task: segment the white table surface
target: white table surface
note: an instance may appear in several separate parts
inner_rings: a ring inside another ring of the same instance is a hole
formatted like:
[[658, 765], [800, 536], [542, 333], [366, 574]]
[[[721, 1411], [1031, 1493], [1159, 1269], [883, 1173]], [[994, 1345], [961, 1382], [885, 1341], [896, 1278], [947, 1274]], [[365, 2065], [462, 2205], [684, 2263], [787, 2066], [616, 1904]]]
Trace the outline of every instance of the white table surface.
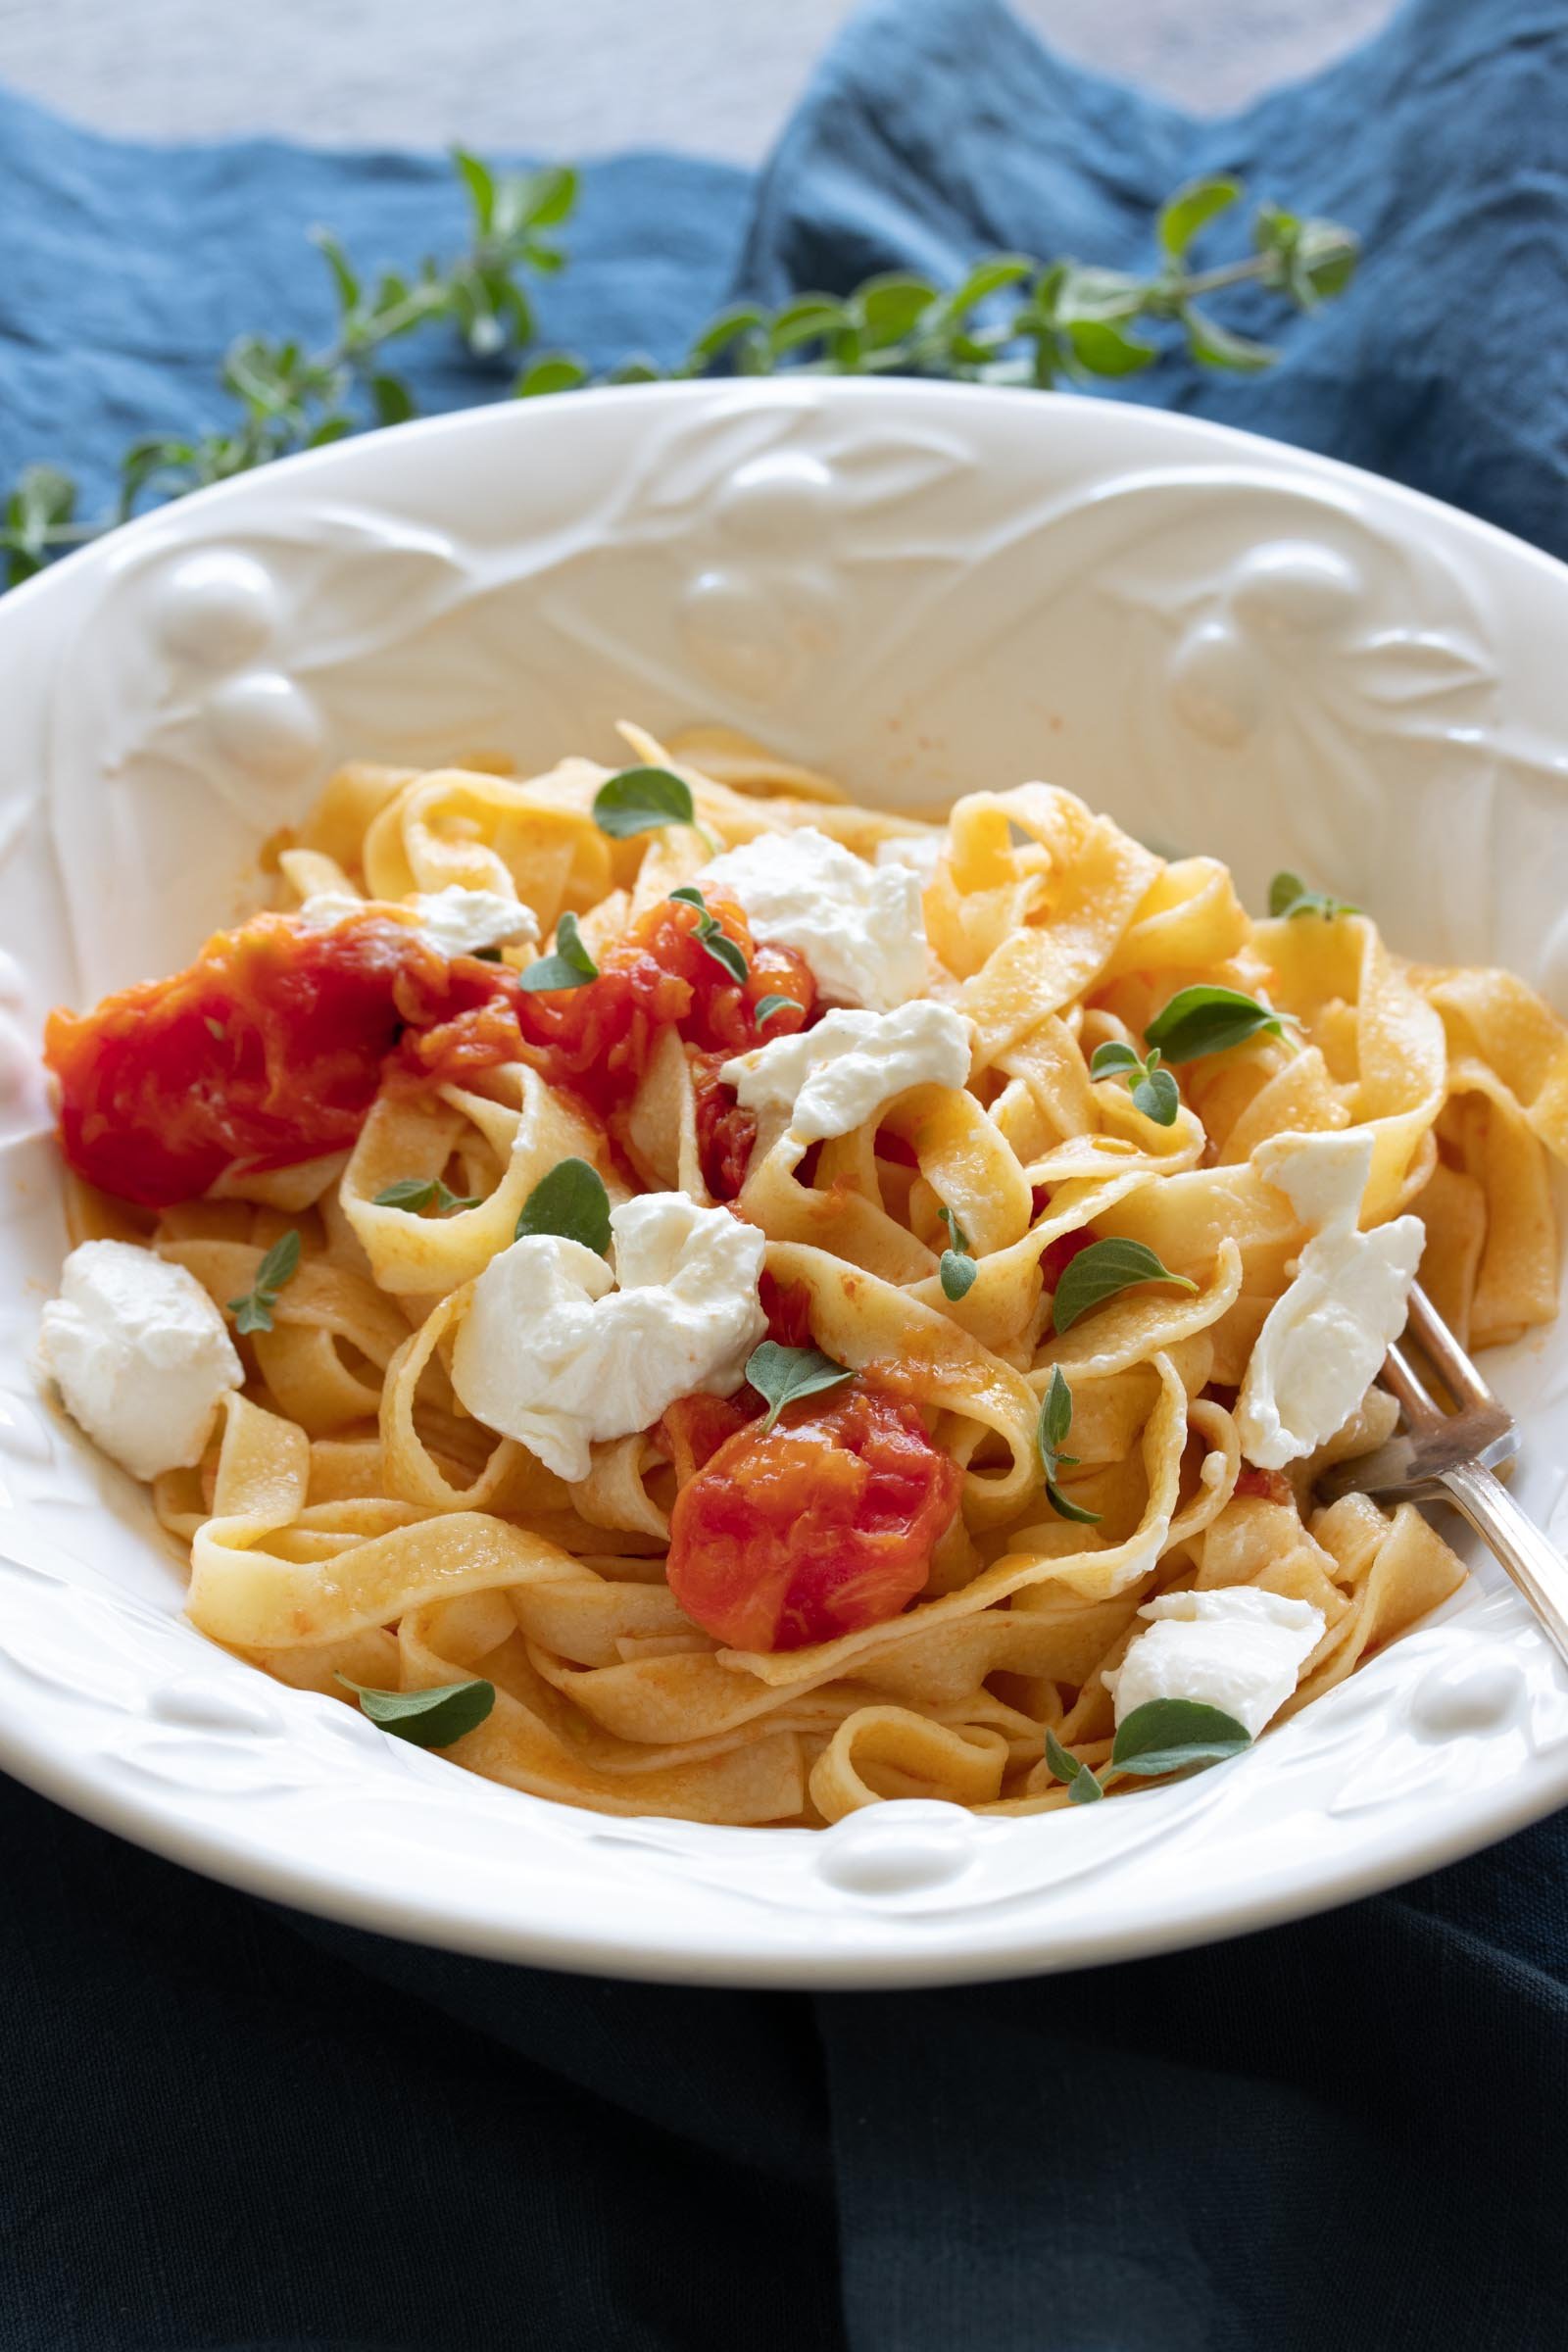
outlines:
[[[476, 146], [580, 156], [652, 143], [752, 163], [760, 157], [853, 0], [0, 0], [0, 79], [98, 128], [160, 139], [272, 131], [326, 145], [438, 146], [458, 137]], [[1305, 74], [1374, 30], [1393, 12], [1390, 0], [1019, 0], [1018, 12], [1063, 51], [1207, 114], [1223, 114], [1271, 84]]]

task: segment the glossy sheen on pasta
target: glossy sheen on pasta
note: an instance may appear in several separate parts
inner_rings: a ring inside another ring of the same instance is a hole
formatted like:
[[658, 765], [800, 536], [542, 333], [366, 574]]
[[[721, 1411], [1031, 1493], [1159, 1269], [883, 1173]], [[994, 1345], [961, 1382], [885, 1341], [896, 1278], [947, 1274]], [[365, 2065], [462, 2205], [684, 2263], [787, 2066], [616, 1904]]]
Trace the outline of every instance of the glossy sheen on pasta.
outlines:
[[[676, 758], [704, 824], [728, 847], [808, 822], [868, 858], [892, 836], [929, 837], [940, 851], [923, 900], [936, 995], [972, 1019], [977, 1047], [967, 1088], [917, 1087], [814, 1153], [764, 1127], [735, 1207], [766, 1237], [768, 1272], [808, 1295], [813, 1344], [852, 1369], [894, 1365], [961, 1476], [961, 1506], [906, 1612], [832, 1642], [769, 1654], [734, 1653], [684, 1616], [662, 1575], [678, 1469], [648, 1433], [594, 1446], [590, 1475], [570, 1484], [461, 1412], [447, 1375], [474, 1280], [512, 1237], [521, 1201], [564, 1156], [593, 1160], [611, 1193], [677, 1187], [706, 1202], [689, 1062], [670, 1032], [612, 1135], [520, 1062], [422, 1095], [384, 1089], [353, 1150], [140, 1219], [77, 1187], [77, 1232], [141, 1240], [193, 1273], [220, 1306], [249, 1291], [268, 1246], [296, 1227], [306, 1250], [266, 1330], [240, 1342], [247, 1376], [202, 1467], [156, 1482], [161, 1520], [190, 1550], [189, 1615], [204, 1633], [287, 1683], [347, 1699], [335, 1678], [413, 1690], [483, 1675], [499, 1693], [489, 1719], [446, 1751], [461, 1765], [518, 1788], [584, 1807], [737, 1824], [826, 1823], [878, 1798], [920, 1794], [1018, 1814], [1066, 1801], [1043, 1760], [1047, 1728], [1092, 1765], [1107, 1758], [1114, 1719], [1105, 1686], [1155, 1592], [1250, 1584], [1312, 1603], [1327, 1627], [1285, 1712], [1304, 1706], [1454, 1589], [1462, 1566], [1414, 1509], [1309, 1502], [1316, 1471], [1384, 1438], [1394, 1407], [1376, 1389], [1323, 1450], [1283, 1477], [1245, 1476], [1233, 1406], [1257, 1331], [1308, 1234], [1255, 1158], [1271, 1136], [1364, 1126], [1374, 1145], [1364, 1225], [1412, 1209], [1427, 1223], [1422, 1281], [1464, 1341], [1485, 1348], [1554, 1314], [1557, 1259], [1545, 1153], [1568, 1156], [1568, 1047], [1557, 1021], [1508, 974], [1416, 968], [1394, 958], [1364, 916], [1252, 921], [1215, 858], [1161, 859], [1070, 794], [1039, 783], [963, 798], [941, 833], [852, 805], [819, 779], [710, 735]], [[539, 917], [543, 953], [564, 908], [597, 954], [711, 855], [688, 827], [609, 840], [591, 814], [606, 769], [572, 759], [542, 778], [345, 769], [282, 862], [284, 904], [324, 888], [390, 899], [457, 884], [518, 896]], [[1089, 1076], [1098, 1044], [1134, 1041], [1177, 990], [1201, 981], [1263, 993], [1295, 1025], [1184, 1066], [1174, 1124], [1146, 1118], [1123, 1081]], [[1055, 1337], [1043, 1255], [1084, 1226], [1143, 1242], [1197, 1287], [1129, 1289]], [[1035, 1432], [1054, 1366], [1072, 1385], [1070, 1496], [1101, 1519], [1078, 1525], [1049, 1507]], [[374, 1200], [392, 1181], [441, 1175], [478, 1205], [436, 1219]], [[979, 1275], [956, 1303], [938, 1280], [944, 1206], [968, 1238]]]

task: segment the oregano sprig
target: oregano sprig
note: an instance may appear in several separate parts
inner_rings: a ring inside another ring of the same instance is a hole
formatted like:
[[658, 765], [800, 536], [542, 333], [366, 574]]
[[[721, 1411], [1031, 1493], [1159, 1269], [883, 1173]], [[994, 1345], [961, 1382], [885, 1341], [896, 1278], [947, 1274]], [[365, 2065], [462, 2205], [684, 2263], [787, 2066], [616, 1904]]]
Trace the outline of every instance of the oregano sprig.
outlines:
[[1252, 1744], [1247, 1728], [1225, 1711], [1202, 1702], [1173, 1698], [1154, 1698], [1132, 1710], [1117, 1728], [1110, 1760], [1111, 1767], [1142, 1777], [1159, 1777], [1221, 1761]]
[[1096, 1049], [1089, 1068], [1092, 1079], [1126, 1077], [1134, 1106], [1154, 1123], [1166, 1128], [1174, 1124], [1181, 1105], [1178, 1086], [1168, 1069], [1162, 1067], [1161, 1052], [1156, 1047], [1144, 1058], [1133, 1048], [1119, 1041], [1106, 1041]]
[[[985, 255], [950, 289], [911, 271], [881, 273], [845, 295], [808, 290], [774, 309], [745, 301], [731, 305], [699, 332], [678, 364], [663, 370], [643, 355], [618, 365], [604, 380], [623, 383], [706, 375], [716, 368], [751, 376], [789, 369], [837, 374], [912, 374], [1033, 387], [1135, 375], [1164, 356], [1173, 329], [1200, 366], [1255, 373], [1275, 363], [1275, 349], [1225, 326], [1206, 306], [1209, 298], [1250, 283], [1305, 312], [1344, 290], [1358, 260], [1358, 239], [1341, 224], [1296, 215], [1264, 202], [1253, 216], [1250, 254], [1203, 271], [1190, 268], [1189, 251], [1200, 231], [1243, 199], [1243, 183], [1224, 175], [1188, 182], [1167, 201], [1156, 218], [1157, 268], [1148, 275], [1014, 253]], [[514, 387], [523, 398], [572, 389], [592, 380], [584, 361], [558, 351], [530, 361]]]
[[236, 1331], [241, 1334], [273, 1330], [273, 1310], [278, 1295], [298, 1270], [302, 1250], [301, 1234], [292, 1228], [269, 1249], [258, 1267], [251, 1291], [228, 1301], [229, 1310], [234, 1314]]
[[518, 985], [527, 992], [553, 992], [578, 988], [598, 977], [598, 967], [581, 935], [576, 915], [567, 909], [560, 915], [556, 928], [556, 947], [551, 955], [538, 958], [518, 975]]
[[1274, 918], [1295, 918], [1311, 915], [1329, 919], [1361, 911], [1354, 905], [1309, 887], [1297, 874], [1282, 870], [1271, 879], [1268, 897], [1269, 915]]
[[1063, 1334], [1083, 1315], [1129, 1288], [1156, 1282], [1195, 1293], [1199, 1285], [1191, 1278], [1172, 1272], [1147, 1245], [1129, 1238], [1112, 1237], [1097, 1241], [1078, 1253], [1063, 1269], [1053, 1298], [1053, 1324], [1057, 1335]]
[[[1155, 1698], [1136, 1708], [1118, 1725], [1106, 1768], [1145, 1778], [1184, 1775], [1237, 1755], [1253, 1743], [1244, 1725], [1222, 1710], [1202, 1702], [1171, 1698]], [[1081, 1803], [1104, 1796], [1104, 1788], [1090, 1766], [1063, 1747], [1050, 1728], [1045, 1733], [1045, 1758], [1049, 1771], [1068, 1788], [1069, 1802]]]
[[1071, 1428], [1073, 1403], [1070, 1387], [1059, 1366], [1055, 1366], [1037, 1422], [1036, 1444], [1044, 1474], [1047, 1497], [1055, 1513], [1064, 1519], [1083, 1524], [1099, 1524], [1102, 1514], [1072, 1502], [1058, 1488], [1060, 1470], [1078, 1466], [1078, 1458], [1062, 1451]]
[[768, 1412], [759, 1427], [760, 1435], [771, 1431], [785, 1405], [835, 1387], [853, 1377], [851, 1369], [839, 1364], [815, 1348], [793, 1348], [765, 1340], [754, 1350], [746, 1365], [746, 1381], [767, 1402]]
[[517, 1241], [537, 1234], [571, 1239], [602, 1256], [608, 1254], [612, 1237], [609, 1196], [603, 1180], [591, 1164], [578, 1157], [569, 1157], [557, 1163], [531, 1190], [519, 1212], [514, 1234]]
[[1165, 1061], [1177, 1064], [1231, 1049], [1260, 1034], [1283, 1035], [1283, 1019], [1270, 1006], [1240, 991], [1219, 985], [1201, 984], [1180, 990], [1146, 1027], [1146, 1042], [1160, 1052]]
[[[702, 892], [694, 886], [687, 885], [673, 890], [669, 895], [673, 901], [691, 906], [699, 911], [694, 934], [700, 946], [737, 983], [744, 986], [750, 975], [744, 951], [723, 929], [717, 917], [709, 910]], [[770, 1004], [794, 1003], [788, 999], [763, 1000]]]
[[754, 1009], [754, 1020], [759, 1030], [778, 1011], [785, 1009], [805, 1011], [798, 1000], [783, 994], [768, 994], [760, 999]]
[[1045, 1760], [1054, 1777], [1067, 1786], [1069, 1802], [1079, 1804], [1103, 1798], [1105, 1791], [1094, 1770], [1062, 1745], [1054, 1732], [1048, 1728], [1045, 1735]]
[[338, 1672], [334, 1680], [357, 1694], [362, 1712], [378, 1727], [425, 1750], [445, 1748], [479, 1726], [492, 1712], [496, 1696], [495, 1686], [487, 1680], [475, 1679], [405, 1692], [365, 1686]]
[[536, 322], [525, 280], [561, 270], [566, 257], [552, 232], [567, 220], [576, 202], [577, 173], [555, 165], [519, 173], [501, 172], [462, 148], [451, 158], [469, 212], [467, 243], [445, 263], [426, 256], [413, 270], [362, 275], [336, 235], [321, 227], [312, 233], [327, 270], [336, 311], [334, 332], [319, 349], [309, 349], [298, 337], [252, 331], [233, 342], [218, 369], [220, 384], [233, 406], [228, 422], [205, 433], [164, 432], [133, 441], [122, 456], [117, 493], [109, 511], [92, 521], [79, 518], [76, 483], [56, 466], [30, 466], [20, 475], [0, 517], [0, 548], [12, 585], [38, 569], [50, 556], [125, 521], [148, 500], [164, 501], [371, 426], [400, 423], [417, 413], [408, 380], [386, 365], [386, 347], [435, 322], [455, 328], [472, 361], [484, 366], [531, 344]]
[[[1271, 366], [1276, 353], [1214, 318], [1210, 298], [1250, 285], [1303, 313], [1344, 291], [1356, 266], [1359, 242], [1349, 228], [1263, 203], [1252, 217], [1250, 253], [1200, 270], [1189, 256], [1198, 235], [1243, 199], [1240, 181], [1213, 175], [1178, 188], [1155, 219], [1156, 266], [1146, 275], [1004, 251], [979, 257], [954, 286], [902, 270], [873, 276], [847, 294], [801, 292], [777, 308], [734, 302], [704, 325], [672, 368], [630, 354], [602, 380], [624, 384], [722, 373], [910, 374], [1037, 387], [1131, 376], [1155, 364], [1177, 341], [1200, 366], [1249, 373]], [[565, 166], [507, 174], [461, 147], [451, 157], [468, 210], [467, 241], [456, 255], [366, 276], [330, 229], [314, 231], [337, 307], [334, 332], [317, 349], [295, 336], [249, 332], [229, 347], [219, 375], [233, 412], [223, 424], [200, 434], [172, 429], [131, 442], [122, 457], [117, 495], [105, 514], [82, 517], [76, 481], [51, 463], [26, 466], [0, 504], [0, 562], [15, 584], [63, 550], [88, 542], [155, 500], [167, 500], [366, 428], [399, 424], [417, 412], [410, 382], [387, 364], [388, 347], [433, 324], [455, 330], [475, 367], [487, 369], [510, 351], [526, 354], [510, 389], [519, 397], [563, 394], [590, 381], [590, 368], [574, 354], [538, 349], [530, 283], [567, 266], [556, 233], [571, 220], [577, 175]]]
[[938, 1212], [949, 1233], [951, 1246], [941, 1253], [939, 1272], [944, 1297], [955, 1302], [965, 1297], [976, 1279], [978, 1268], [967, 1239], [949, 1207], [941, 1205]]
[[395, 1207], [416, 1215], [433, 1208], [437, 1217], [444, 1218], [478, 1204], [479, 1196], [458, 1196], [438, 1177], [426, 1180], [416, 1178], [398, 1180], [373, 1196], [373, 1204]]

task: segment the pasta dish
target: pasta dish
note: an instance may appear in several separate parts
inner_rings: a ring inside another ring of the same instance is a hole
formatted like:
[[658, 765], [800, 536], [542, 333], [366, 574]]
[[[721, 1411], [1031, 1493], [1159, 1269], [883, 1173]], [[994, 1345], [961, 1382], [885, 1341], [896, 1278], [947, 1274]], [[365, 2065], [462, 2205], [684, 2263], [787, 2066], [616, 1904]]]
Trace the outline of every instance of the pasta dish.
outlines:
[[1365, 913], [1283, 874], [1255, 917], [1213, 857], [1160, 857], [1068, 792], [1038, 783], [967, 795], [942, 826], [885, 813], [718, 729], [665, 748], [628, 727], [634, 764], [617, 771], [572, 757], [543, 776], [348, 765], [265, 858], [273, 907], [211, 938], [190, 967], [48, 1021], [74, 1247], [43, 1323], [39, 1359], [64, 1407], [151, 1495], [189, 1564], [188, 1618], [231, 1653], [501, 1783], [574, 1806], [728, 1824], [824, 1826], [873, 1801], [918, 1795], [1011, 1815], [1087, 1801], [1230, 1755], [1323, 1692], [1455, 1591], [1463, 1565], [1414, 1507], [1312, 1498], [1320, 1471], [1385, 1442], [1397, 1409], [1376, 1377], [1417, 1276], [1467, 1347], [1508, 1341], [1555, 1313], [1557, 1251], [1547, 1156], [1568, 1159], [1568, 1032], [1519, 979], [1401, 960]]

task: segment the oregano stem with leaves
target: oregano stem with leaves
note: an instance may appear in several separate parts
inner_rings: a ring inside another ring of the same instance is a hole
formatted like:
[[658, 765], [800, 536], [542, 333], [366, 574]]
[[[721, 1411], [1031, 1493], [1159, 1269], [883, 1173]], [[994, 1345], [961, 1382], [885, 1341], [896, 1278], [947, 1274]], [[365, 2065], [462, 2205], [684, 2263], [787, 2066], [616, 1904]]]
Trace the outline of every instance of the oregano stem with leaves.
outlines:
[[[1211, 296], [1250, 284], [1306, 312], [1348, 285], [1359, 253], [1351, 230], [1264, 203], [1253, 213], [1251, 254], [1203, 270], [1188, 268], [1189, 250], [1201, 229], [1243, 198], [1240, 182], [1222, 175], [1190, 182], [1160, 207], [1155, 223], [1159, 262], [1149, 275], [1004, 252], [980, 258], [954, 288], [908, 272], [880, 273], [845, 296], [807, 292], [774, 309], [735, 303], [707, 324], [672, 368], [631, 354], [597, 381], [631, 383], [718, 373], [910, 374], [1031, 388], [1135, 375], [1179, 341], [1201, 366], [1251, 372], [1272, 365], [1274, 350], [1229, 327], [1200, 307]], [[522, 398], [561, 393], [596, 380], [576, 354], [533, 351], [537, 323], [526, 280], [563, 270], [567, 257], [552, 233], [569, 220], [577, 198], [577, 174], [564, 166], [508, 174], [460, 148], [451, 159], [468, 203], [468, 242], [455, 258], [364, 278], [332, 231], [313, 232], [330, 274], [338, 315], [334, 336], [320, 350], [256, 332], [238, 338], [222, 362], [219, 380], [237, 410], [228, 427], [193, 436], [171, 433], [136, 440], [122, 455], [117, 495], [103, 515], [82, 518], [76, 480], [52, 462], [25, 466], [0, 508], [0, 554], [11, 585], [127, 519], [148, 500], [166, 500], [364, 429], [404, 421], [417, 412], [412, 386], [386, 363], [387, 346], [437, 322], [455, 329], [476, 365], [523, 355], [510, 391]]]

